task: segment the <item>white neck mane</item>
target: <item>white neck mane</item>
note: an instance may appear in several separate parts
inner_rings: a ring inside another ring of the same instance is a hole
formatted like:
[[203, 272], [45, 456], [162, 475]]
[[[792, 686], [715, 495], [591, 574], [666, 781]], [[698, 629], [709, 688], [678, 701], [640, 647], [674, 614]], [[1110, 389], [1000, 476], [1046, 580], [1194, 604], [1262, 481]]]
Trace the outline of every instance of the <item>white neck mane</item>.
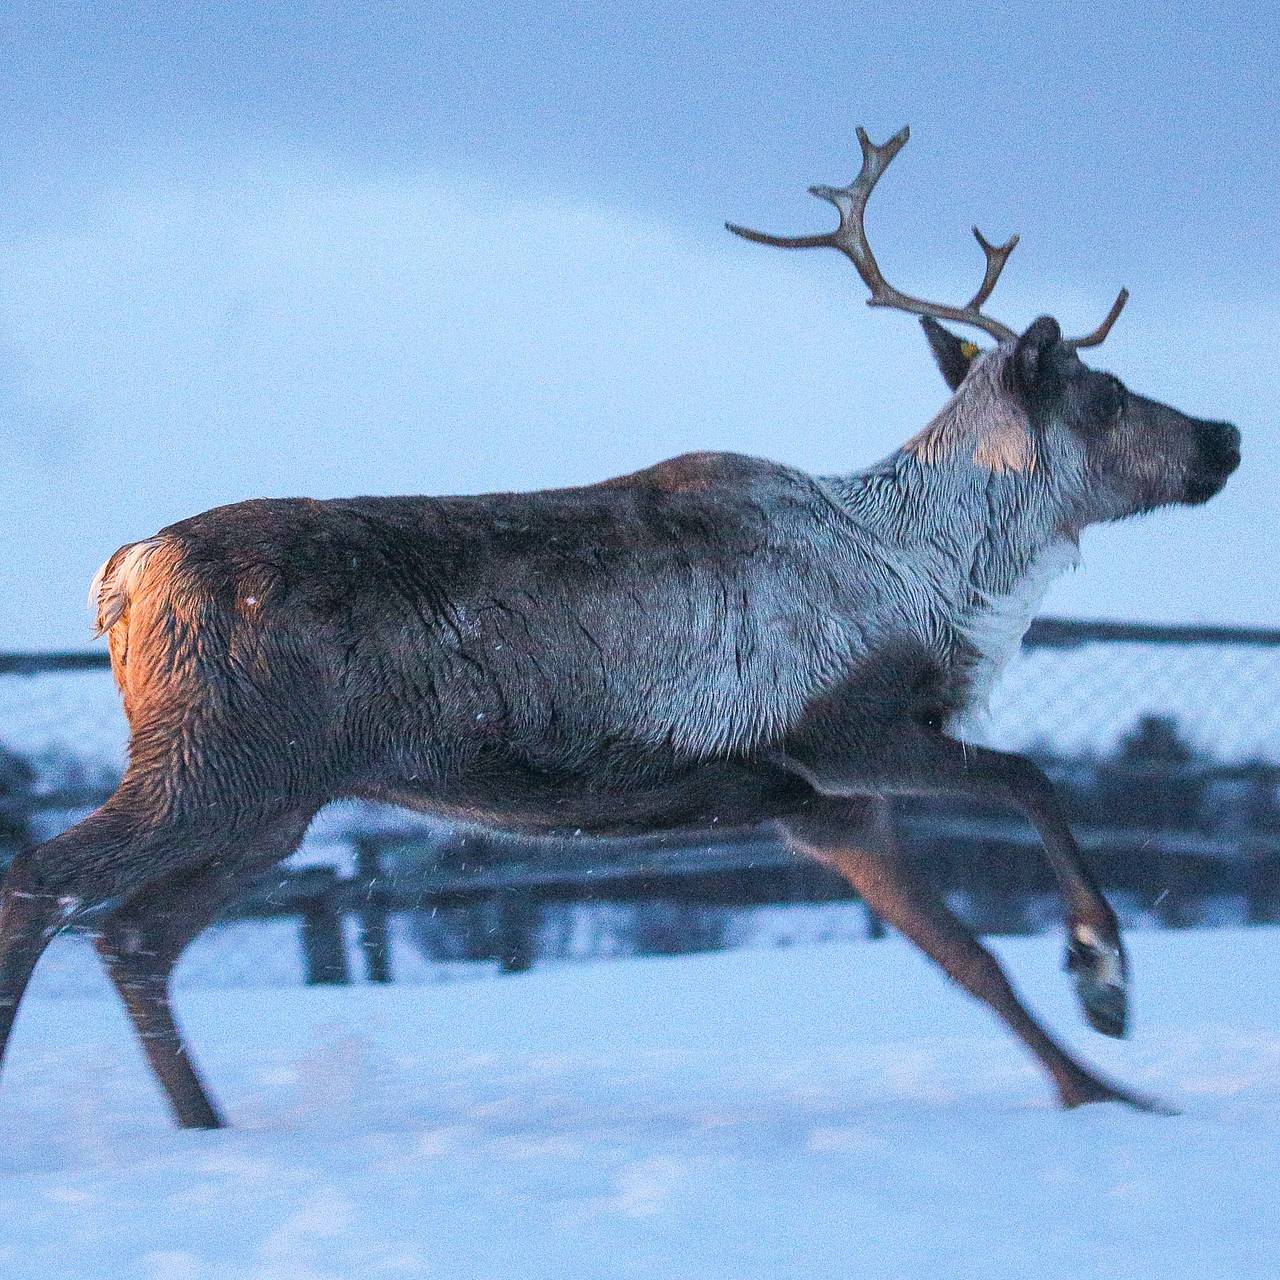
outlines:
[[1011, 590], [1001, 596], [983, 595], [959, 629], [980, 656], [962, 721], [966, 727], [980, 722], [992, 691], [999, 677], [1019, 651], [1023, 639], [1041, 605], [1049, 586], [1065, 572], [1078, 566], [1080, 559], [1078, 544], [1067, 538], [1061, 537], [1047, 544], [1032, 560]]

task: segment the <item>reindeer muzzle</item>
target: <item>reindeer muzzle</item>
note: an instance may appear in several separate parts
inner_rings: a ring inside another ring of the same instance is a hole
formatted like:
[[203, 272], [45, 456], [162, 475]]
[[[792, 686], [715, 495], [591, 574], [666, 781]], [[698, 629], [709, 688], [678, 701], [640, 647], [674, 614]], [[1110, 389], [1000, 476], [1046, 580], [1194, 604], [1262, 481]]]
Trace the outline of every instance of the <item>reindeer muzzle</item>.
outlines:
[[1198, 427], [1196, 437], [1196, 452], [1187, 480], [1186, 501], [1193, 504], [1205, 502], [1220, 492], [1231, 475], [1239, 466], [1241, 459], [1241, 434], [1235, 426], [1224, 422], [1203, 422]]

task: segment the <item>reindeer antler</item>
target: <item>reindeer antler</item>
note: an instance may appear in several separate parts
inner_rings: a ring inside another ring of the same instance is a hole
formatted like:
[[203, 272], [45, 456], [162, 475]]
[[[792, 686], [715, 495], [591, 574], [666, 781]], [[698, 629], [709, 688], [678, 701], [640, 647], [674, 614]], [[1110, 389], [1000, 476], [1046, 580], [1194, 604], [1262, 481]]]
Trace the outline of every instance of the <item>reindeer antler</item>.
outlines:
[[[905, 127], [882, 145], [873, 144], [860, 126], [856, 132], [863, 156], [860, 174], [847, 187], [811, 186], [809, 192], [832, 203], [839, 212], [839, 226], [831, 233], [789, 237], [775, 236], [726, 222], [728, 230], [750, 241], [782, 248], [834, 247], [850, 258], [870, 293], [867, 305], [897, 309], [916, 315], [927, 315], [982, 329], [999, 341], [1016, 338], [1016, 332], [983, 311], [1019, 238], [1015, 233], [1002, 246], [989, 243], [976, 226], [972, 231], [986, 258], [986, 267], [982, 283], [968, 303], [961, 307], [929, 301], [903, 293], [886, 281], [868, 242], [864, 222], [865, 207], [879, 178], [909, 139], [909, 127]], [[1067, 342], [1072, 349], [1096, 345], [1104, 339], [1127, 300], [1127, 290], [1122, 290], [1106, 319], [1091, 335]]]
[[1108, 314], [1099, 326], [1090, 334], [1081, 338], [1065, 340], [1065, 345], [1074, 350], [1096, 346], [1104, 340], [1127, 303], [1129, 296], [1128, 289], [1122, 287]]

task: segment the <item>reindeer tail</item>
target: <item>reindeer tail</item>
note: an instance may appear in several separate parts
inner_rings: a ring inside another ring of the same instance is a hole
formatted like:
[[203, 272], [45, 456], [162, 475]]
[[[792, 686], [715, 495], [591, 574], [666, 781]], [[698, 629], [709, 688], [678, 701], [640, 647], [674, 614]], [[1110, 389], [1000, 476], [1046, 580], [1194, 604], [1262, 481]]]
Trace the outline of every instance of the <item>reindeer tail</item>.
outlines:
[[131, 599], [145, 570], [149, 558], [161, 544], [161, 539], [153, 537], [120, 547], [101, 567], [90, 585], [88, 603], [94, 614], [94, 638], [106, 634], [125, 617]]

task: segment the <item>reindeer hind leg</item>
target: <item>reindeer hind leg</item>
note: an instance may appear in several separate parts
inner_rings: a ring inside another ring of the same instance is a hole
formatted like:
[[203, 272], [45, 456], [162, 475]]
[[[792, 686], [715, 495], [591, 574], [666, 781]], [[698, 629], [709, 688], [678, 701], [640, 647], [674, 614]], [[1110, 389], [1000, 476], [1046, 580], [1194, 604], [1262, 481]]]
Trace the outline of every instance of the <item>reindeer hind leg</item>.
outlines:
[[1, 1064], [17, 1011], [37, 962], [65, 919], [65, 911], [55, 895], [47, 891], [39, 881], [31, 851], [18, 854], [6, 874], [0, 894], [0, 1060]]
[[231, 862], [223, 858], [191, 872], [179, 873], [145, 886], [109, 915], [95, 937], [95, 945], [132, 1022], [150, 1066], [163, 1089], [178, 1123], [185, 1128], [220, 1128], [224, 1122], [190, 1056], [171, 1006], [171, 981], [174, 968], [189, 943], [266, 868], [293, 852], [307, 824], [295, 818], [250, 844], [253, 856]]
[[103, 922], [93, 941], [137, 1034], [149, 1064], [165, 1092], [178, 1123], [185, 1128], [220, 1128], [224, 1123], [189, 1056], [170, 1003], [170, 983], [173, 970], [184, 949], [215, 916], [225, 897], [216, 894], [217, 874], [207, 869], [149, 886], [115, 911]]
[[0, 894], [0, 1064], [3, 1058], [18, 1009], [38, 959], [57, 932], [77, 914], [109, 901], [131, 882], [143, 879], [148, 861], [148, 836], [152, 828], [144, 811], [120, 800], [120, 790], [106, 805], [55, 838], [19, 854], [8, 870]]

